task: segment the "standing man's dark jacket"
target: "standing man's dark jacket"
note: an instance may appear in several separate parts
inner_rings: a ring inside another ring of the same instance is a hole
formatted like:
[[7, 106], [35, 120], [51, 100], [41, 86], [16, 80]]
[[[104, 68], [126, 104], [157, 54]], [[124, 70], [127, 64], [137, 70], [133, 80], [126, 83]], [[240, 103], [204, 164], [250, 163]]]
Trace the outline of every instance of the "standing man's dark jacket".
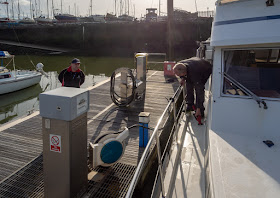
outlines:
[[73, 87], [80, 88], [80, 86], [84, 83], [85, 79], [85, 76], [83, 72], [79, 68], [76, 72], [72, 72], [71, 66], [61, 71], [58, 77], [59, 80], [62, 84], [62, 86], [69, 87]]
[[193, 91], [195, 88], [196, 94], [196, 107], [199, 108], [204, 109], [203, 102], [204, 104], [204, 87], [212, 71], [213, 66], [207, 61], [206, 60], [195, 57], [192, 58], [180, 61], [180, 63], [182, 63], [186, 66], [187, 70], [186, 82], [187, 88], [187, 103], [191, 105], [194, 104], [194, 95]]

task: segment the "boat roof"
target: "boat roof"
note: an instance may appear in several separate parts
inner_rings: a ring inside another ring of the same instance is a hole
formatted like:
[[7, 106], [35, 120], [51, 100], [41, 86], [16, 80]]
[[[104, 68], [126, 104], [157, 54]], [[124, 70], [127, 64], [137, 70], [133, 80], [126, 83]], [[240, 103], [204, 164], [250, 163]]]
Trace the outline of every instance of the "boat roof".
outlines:
[[11, 53], [10, 55], [8, 51], [0, 51], [0, 58], [10, 58], [12, 57]]
[[271, 44], [280, 43], [280, 25], [279, 27], [280, 17], [279, 13], [280, 7], [280, 0], [274, 0], [274, 5], [267, 5], [265, 0], [219, 0], [216, 5], [216, 12], [212, 26], [211, 41], [211, 46], [229, 46], [256, 45]]

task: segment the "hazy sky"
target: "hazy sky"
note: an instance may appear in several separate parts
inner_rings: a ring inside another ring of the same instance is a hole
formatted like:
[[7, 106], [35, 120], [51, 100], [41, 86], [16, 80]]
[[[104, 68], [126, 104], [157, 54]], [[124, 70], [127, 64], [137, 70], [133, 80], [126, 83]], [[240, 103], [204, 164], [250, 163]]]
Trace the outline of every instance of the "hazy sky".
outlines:
[[[62, 7], [63, 13], [69, 13], [69, 5], [70, 7], [70, 13], [75, 15], [75, 2], [76, 4], [76, 13], [80, 15], [88, 15], [90, 7], [90, 0], [62, 0]], [[129, 11], [130, 15], [134, 16], [134, 5], [135, 7], [135, 16], [139, 18], [141, 15], [144, 16], [146, 9], [151, 7], [159, 9], [159, 0], [129, 0]], [[100, 14], [104, 15], [108, 12], [110, 13], [115, 12], [115, 0], [92, 0], [93, 6], [93, 14]], [[25, 16], [30, 16], [30, 0], [13, 0], [8, 0], [9, 4], [9, 14], [11, 18], [12, 12], [11, 13], [12, 6], [12, 2], [14, 2], [14, 14], [17, 19], [18, 12], [18, 1], [20, 6], [21, 14], [21, 18], [22, 16], [23, 12]], [[187, 11], [196, 12], [195, 0], [174, 0], [174, 8], [180, 8]], [[196, 0], [197, 6], [198, 11], [206, 11], [208, 7], [210, 10], [214, 10], [216, 0]], [[38, 12], [39, 14], [39, 3], [40, 5], [41, 11], [45, 16], [47, 13], [47, 0], [31, 0], [33, 5], [37, 7]], [[163, 14], [167, 12], [167, 0], [160, 0], [161, 4], [161, 13]], [[0, 5], [0, 15], [4, 17], [7, 13], [6, 9], [6, 5]], [[61, 0], [53, 0], [55, 9], [61, 9]], [[117, 4], [117, 14], [119, 15], [120, 0], [116, 0]], [[126, 6], [128, 8], [128, 3], [125, 7], [125, 0], [122, 0], [123, 4], [123, 13]], [[49, 0], [49, 8], [51, 8], [51, 4], [52, 0]]]

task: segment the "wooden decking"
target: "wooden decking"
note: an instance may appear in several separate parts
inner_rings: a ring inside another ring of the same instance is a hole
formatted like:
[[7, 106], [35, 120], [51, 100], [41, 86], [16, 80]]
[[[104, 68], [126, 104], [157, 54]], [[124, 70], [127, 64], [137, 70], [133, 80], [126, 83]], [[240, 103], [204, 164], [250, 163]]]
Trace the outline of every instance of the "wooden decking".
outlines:
[[[0, 129], [0, 197], [43, 197], [43, 190], [42, 147], [41, 118], [37, 111], [31, 118], [13, 125], [13, 123], [9, 123], [8, 128], [4, 126]], [[128, 108], [119, 108], [115, 106], [110, 97], [109, 92], [110, 82], [106, 82], [93, 87], [90, 91], [90, 109], [88, 113], [88, 141], [93, 141], [99, 134], [118, 131], [124, 127], [133, 125], [138, 123], [138, 114], [143, 111], [151, 113], [150, 122], [150, 126], [154, 127], [165, 108], [168, 103], [168, 98], [172, 97], [179, 84], [178, 82], [166, 83], [163, 72], [159, 71], [149, 71], [147, 74], [147, 84], [145, 100], [132, 103]], [[130, 135], [127, 141], [128, 144], [124, 155], [120, 162], [109, 168], [104, 168], [100, 167], [95, 170], [103, 174], [103, 179], [99, 182], [93, 181], [89, 181], [88, 196], [93, 197], [124, 197], [131, 180], [134, 172], [143, 150], [139, 148], [138, 141], [138, 128], [134, 128], [130, 130]]]

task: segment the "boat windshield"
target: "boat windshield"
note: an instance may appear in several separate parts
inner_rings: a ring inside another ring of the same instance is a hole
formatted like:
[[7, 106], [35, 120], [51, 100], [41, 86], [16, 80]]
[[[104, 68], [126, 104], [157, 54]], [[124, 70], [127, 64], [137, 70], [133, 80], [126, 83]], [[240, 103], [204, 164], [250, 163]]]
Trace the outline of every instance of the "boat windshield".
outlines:
[[[279, 49], [250, 49], [246, 50], [224, 50], [224, 72], [229, 75], [237, 81], [256, 95], [260, 97], [280, 98], [280, 58]], [[246, 96], [247, 94], [243, 91], [234, 85], [228, 79], [224, 78], [223, 89], [223, 94]]]

